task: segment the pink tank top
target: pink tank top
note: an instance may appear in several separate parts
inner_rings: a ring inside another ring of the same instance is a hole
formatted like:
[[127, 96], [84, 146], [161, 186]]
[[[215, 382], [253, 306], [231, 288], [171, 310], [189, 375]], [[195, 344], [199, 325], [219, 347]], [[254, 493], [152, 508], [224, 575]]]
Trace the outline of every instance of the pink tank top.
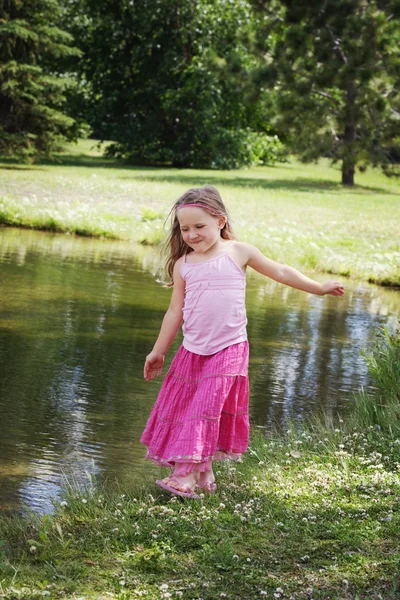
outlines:
[[246, 277], [244, 272], [234, 261], [228, 252], [201, 263], [187, 263], [185, 257], [181, 269], [181, 275], [185, 282], [185, 297], [183, 311], [183, 346], [191, 352], [202, 355], [211, 355], [231, 345], [247, 340], [245, 299]]

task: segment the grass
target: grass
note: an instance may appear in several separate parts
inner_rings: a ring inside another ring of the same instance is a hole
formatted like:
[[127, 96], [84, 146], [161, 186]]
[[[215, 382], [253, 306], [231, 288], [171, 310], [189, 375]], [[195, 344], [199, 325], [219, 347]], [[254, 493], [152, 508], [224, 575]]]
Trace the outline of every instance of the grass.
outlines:
[[[149, 482], [140, 490], [122, 490], [106, 491], [90, 481], [85, 490], [79, 490], [72, 484], [66, 485], [63, 500], [57, 504], [54, 515], [0, 518], [0, 559], [2, 566], [0, 597], [9, 599], [70, 598], [131, 600], [140, 597], [155, 599], [214, 600], [219, 598], [250, 600], [258, 598], [291, 600], [396, 600], [400, 594], [400, 552], [398, 544], [400, 532], [400, 415], [395, 403], [400, 387], [400, 335], [385, 332], [366, 356], [377, 387], [374, 397], [360, 396], [350, 417], [329, 426], [321, 420], [305, 427], [291, 426], [284, 432], [253, 434], [250, 449], [242, 462], [218, 466], [218, 492], [196, 501], [170, 497]], [[366, 418], [366, 402], [380, 405], [379, 423], [373, 410], [373, 423]]]
[[400, 181], [386, 178], [378, 169], [356, 174], [356, 184], [352, 189], [341, 187], [339, 170], [322, 161], [317, 165], [303, 165], [295, 161], [268, 167], [229, 171], [169, 169], [134, 167], [103, 157], [93, 141], [83, 140], [76, 146], [69, 147], [52, 163], [46, 162], [36, 165], [22, 165], [4, 161], [0, 163], [2, 186], [0, 190], [0, 223], [85, 235], [127, 239], [145, 244], [157, 245], [165, 236], [163, 222], [174, 200], [190, 187], [210, 183], [219, 188], [233, 218], [233, 223], [239, 239], [254, 243], [271, 258], [297, 267], [353, 277], [388, 286], [400, 286], [400, 239], [397, 232], [400, 219]]

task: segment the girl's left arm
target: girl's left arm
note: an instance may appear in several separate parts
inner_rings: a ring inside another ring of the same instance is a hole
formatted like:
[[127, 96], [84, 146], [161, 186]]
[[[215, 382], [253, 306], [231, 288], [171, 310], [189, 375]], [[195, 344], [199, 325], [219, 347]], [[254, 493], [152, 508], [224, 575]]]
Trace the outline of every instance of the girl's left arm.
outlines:
[[297, 270], [289, 266], [281, 264], [266, 257], [252, 244], [241, 244], [244, 255], [247, 259], [245, 264], [249, 266], [258, 272], [278, 282], [306, 292], [318, 295], [324, 295], [329, 294], [335, 296], [342, 296], [344, 293], [344, 287], [340, 282], [332, 281], [327, 281], [322, 284], [308, 277]]

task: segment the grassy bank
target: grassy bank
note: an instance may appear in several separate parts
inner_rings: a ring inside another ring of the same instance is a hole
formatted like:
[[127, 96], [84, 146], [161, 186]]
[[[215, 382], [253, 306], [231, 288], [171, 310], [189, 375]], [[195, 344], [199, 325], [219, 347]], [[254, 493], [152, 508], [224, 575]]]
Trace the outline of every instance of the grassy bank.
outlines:
[[251, 448], [242, 463], [222, 464], [218, 469], [218, 492], [199, 501], [169, 497], [150, 482], [139, 491], [119, 490], [109, 493], [92, 484], [82, 491], [68, 487], [53, 516], [2, 518], [0, 524], [2, 574], [0, 578], [0, 598], [72, 598], [128, 600], [143, 597], [151, 599], [174, 598], [212, 600], [219, 598], [242, 600], [261, 598], [271, 599], [394, 600], [400, 596], [400, 552], [398, 544], [400, 533], [400, 426], [399, 403], [400, 375], [400, 336], [382, 337], [366, 358], [378, 388], [372, 398], [360, 394], [350, 418], [332, 425], [319, 422], [300, 429], [293, 426], [284, 433], [265, 435], [254, 433]]
[[400, 218], [400, 182], [386, 178], [378, 169], [356, 174], [356, 187], [349, 189], [341, 187], [339, 170], [322, 161], [317, 165], [304, 165], [294, 162], [280, 165], [237, 171], [184, 170], [131, 167], [103, 158], [90, 140], [86, 140], [60, 154], [56, 163], [29, 166], [0, 162], [1, 177], [0, 196], [0, 223], [81, 234], [128, 239], [142, 243], [155, 244], [164, 238], [163, 221], [173, 201], [189, 187], [209, 183], [219, 188], [230, 210], [238, 238], [254, 243], [270, 257], [297, 267], [355, 277], [385, 285], [400, 285], [400, 243], [398, 233]]

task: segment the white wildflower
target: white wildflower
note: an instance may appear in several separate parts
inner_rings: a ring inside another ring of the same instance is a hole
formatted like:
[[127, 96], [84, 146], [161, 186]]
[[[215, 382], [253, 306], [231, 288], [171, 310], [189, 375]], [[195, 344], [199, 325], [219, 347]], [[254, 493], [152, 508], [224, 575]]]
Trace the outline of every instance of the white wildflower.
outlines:
[[293, 449], [290, 453], [290, 457], [291, 455], [292, 457], [297, 459], [301, 457], [301, 452], [294, 450]]

